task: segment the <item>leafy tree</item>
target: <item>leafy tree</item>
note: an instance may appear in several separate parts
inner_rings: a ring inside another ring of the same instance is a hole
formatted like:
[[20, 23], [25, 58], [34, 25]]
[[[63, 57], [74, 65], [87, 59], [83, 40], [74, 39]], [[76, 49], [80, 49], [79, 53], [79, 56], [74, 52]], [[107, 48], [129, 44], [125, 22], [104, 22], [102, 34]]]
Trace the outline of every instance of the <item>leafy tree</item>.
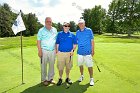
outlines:
[[113, 0], [111, 4], [109, 6], [108, 14], [110, 22], [109, 23], [110, 26], [107, 27], [112, 28], [111, 31], [112, 29], [112, 33], [127, 33], [129, 37], [136, 31], [138, 31], [139, 25], [138, 25], [140, 21], [139, 22], [140, 18], [140, 6], [139, 8], [140, 4], [140, 0]]
[[29, 33], [32, 37], [35, 33], [36, 35], [37, 29], [37, 19], [35, 15], [36, 14], [29, 13], [27, 16], [27, 18], [28, 22], [27, 20], [28, 29], [30, 33]]
[[91, 21], [90, 23], [91, 19], [91, 9], [86, 9], [85, 8], [84, 13], [82, 13], [83, 18], [85, 21], [86, 26], [91, 28]]
[[12, 34], [11, 31], [12, 33], [11, 28], [11, 23], [12, 19], [11, 15], [10, 6], [9, 5], [5, 3], [3, 6], [0, 6], [0, 37], [5, 37], [6, 36], [7, 37], [12, 35]]
[[57, 27], [58, 32], [61, 31], [62, 31], [63, 27], [63, 26], [59, 21], [57, 25], [58, 29]]
[[72, 32], [76, 32], [76, 25], [74, 21], [70, 21], [70, 31]]
[[[0, 37], [4, 37], [15, 36], [11, 28], [14, 22], [18, 15], [18, 14], [13, 13], [11, 10], [10, 6], [8, 4], [4, 3], [3, 5], [0, 5]], [[36, 15], [31, 13], [25, 15], [22, 11], [22, 15], [21, 13], [25, 26], [26, 26], [26, 31], [23, 32], [23, 35], [26, 36], [32, 36], [38, 32], [38, 29], [43, 25], [39, 23], [37, 18]], [[21, 34], [19, 33], [18, 33], [17, 36]]]
[[95, 32], [99, 34], [101, 34], [103, 32], [104, 26], [103, 26], [105, 19], [106, 12], [105, 9], [104, 9], [100, 6], [95, 6], [94, 8], [90, 9], [85, 9], [83, 14], [82, 12], [82, 14], [84, 19], [87, 27], [89, 27]]
[[113, 0], [111, 4], [109, 5], [108, 16], [107, 14], [108, 18], [108, 26], [107, 27], [109, 28], [105, 28], [109, 31], [107, 32], [112, 32], [112, 35], [114, 35], [114, 33], [117, 33], [117, 24], [118, 12], [118, 8], [119, 4], [117, 4], [117, 0]]

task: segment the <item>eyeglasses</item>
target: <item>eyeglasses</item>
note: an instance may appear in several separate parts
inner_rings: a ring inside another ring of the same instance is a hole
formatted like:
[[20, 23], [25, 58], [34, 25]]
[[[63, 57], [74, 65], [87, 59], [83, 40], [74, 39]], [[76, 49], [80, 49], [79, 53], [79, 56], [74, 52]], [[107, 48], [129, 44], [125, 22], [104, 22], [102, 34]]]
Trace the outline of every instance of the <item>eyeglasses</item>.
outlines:
[[69, 27], [71, 26], [64, 25], [64, 27]]
[[52, 23], [52, 21], [45, 21], [48, 23]]

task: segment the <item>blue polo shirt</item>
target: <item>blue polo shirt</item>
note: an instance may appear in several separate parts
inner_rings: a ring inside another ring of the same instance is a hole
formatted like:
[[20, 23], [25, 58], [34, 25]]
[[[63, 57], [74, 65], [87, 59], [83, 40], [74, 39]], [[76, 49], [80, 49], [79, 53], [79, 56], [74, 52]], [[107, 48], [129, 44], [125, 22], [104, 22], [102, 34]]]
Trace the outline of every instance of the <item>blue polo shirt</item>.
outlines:
[[89, 28], [85, 27], [83, 31], [79, 30], [77, 30], [76, 35], [77, 40], [78, 44], [78, 47], [77, 54], [82, 55], [90, 55], [92, 52], [92, 45], [91, 41], [94, 37], [92, 30]]
[[73, 45], [76, 44], [77, 44], [76, 36], [71, 32], [70, 31], [66, 33], [63, 31], [62, 31], [58, 33], [56, 41], [56, 44], [59, 44], [58, 51], [63, 52], [69, 52], [73, 49]]

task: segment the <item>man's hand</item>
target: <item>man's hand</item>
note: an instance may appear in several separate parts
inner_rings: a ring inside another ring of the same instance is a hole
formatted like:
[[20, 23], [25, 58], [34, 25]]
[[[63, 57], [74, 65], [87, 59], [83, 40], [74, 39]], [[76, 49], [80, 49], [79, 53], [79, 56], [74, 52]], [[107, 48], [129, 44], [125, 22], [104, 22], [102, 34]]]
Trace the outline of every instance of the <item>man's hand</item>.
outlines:
[[91, 55], [94, 56], [94, 52], [93, 50]]
[[41, 41], [39, 40], [37, 40], [38, 53], [38, 55], [41, 59], [42, 55], [42, 51], [41, 46]]
[[38, 55], [41, 59], [42, 55], [42, 50], [39, 50], [38, 53]]
[[74, 52], [74, 50], [71, 50], [70, 55], [71, 56], [73, 56]]
[[55, 48], [55, 54], [59, 53], [58, 52]]

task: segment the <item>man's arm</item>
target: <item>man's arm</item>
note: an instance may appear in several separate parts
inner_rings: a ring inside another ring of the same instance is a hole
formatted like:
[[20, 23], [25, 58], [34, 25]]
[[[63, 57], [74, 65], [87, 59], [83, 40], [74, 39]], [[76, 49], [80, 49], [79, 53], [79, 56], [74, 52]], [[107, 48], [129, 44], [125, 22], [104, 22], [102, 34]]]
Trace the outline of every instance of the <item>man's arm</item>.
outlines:
[[74, 43], [73, 48], [71, 51], [70, 55], [73, 56], [75, 50], [77, 46], [77, 44], [75, 44]]
[[73, 50], [72, 48], [70, 55], [71, 53], [71, 57], [73, 55], [75, 50], [77, 46], [77, 40], [76, 35], [73, 35], [73, 41], [74, 45], [73, 43]]
[[56, 53], [58, 53], [58, 50], [59, 44], [56, 44]]
[[75, 49], [76, 49], [77, 45], [78, 44], [74, 44], [73, 47], [73, 53]]
[[39, 40], [37, 40], [37, 45], [38, 51], [38, 55], [41, 59], [42, 55], [42, 51], [41, 46], [41, 41]]
[[91, 40], [92, 46], [92, 57], [94, 54], [94, 47], [95, 43], [94, 45], [94, 39]]

